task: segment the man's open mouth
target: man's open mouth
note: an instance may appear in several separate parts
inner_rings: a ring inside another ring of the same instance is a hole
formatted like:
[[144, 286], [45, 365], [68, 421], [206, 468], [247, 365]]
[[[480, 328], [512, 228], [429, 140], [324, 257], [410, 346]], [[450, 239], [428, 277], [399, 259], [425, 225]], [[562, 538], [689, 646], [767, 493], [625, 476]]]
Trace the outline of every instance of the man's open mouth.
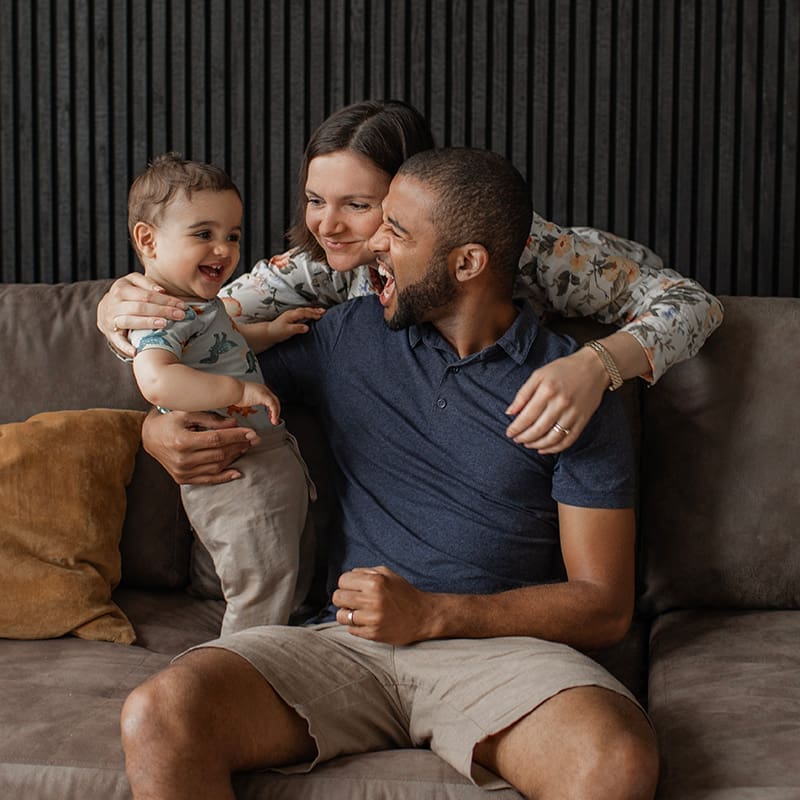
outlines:
[[376, 266], [371, 266], [369, 272], [370, 282], [373, 289], [379, 296], [383, 306], [387, 305], [394, 293], [396, 284], [393, 275], [384, 267], [382, 263], [378, 262]]

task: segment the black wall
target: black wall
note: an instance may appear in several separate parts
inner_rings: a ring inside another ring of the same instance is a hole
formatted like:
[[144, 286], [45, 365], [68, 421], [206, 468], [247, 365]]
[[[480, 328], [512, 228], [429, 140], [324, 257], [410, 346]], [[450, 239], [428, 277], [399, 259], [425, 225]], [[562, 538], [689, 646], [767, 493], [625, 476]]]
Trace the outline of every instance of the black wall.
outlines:
[[560, 223], [590, 224], [644, 241], [678, 268], [721, 294], [800, 295], [798, 260], [798, 107], [800, 99], [800, 1], [787, 0], [369, 0], [0, 0], [0, 281], [53, 282], [123, 274], [134, 265], [127, 242], [125, 205], [128, 184], [151, 156], [171, 148], [227, 168], [246, 196], [244, 264], [282, 249], [300, 155], [309, 133], [332, 109], [363, 98], [406, 98], [428, 115], [439, 143], [487, 147], [509, 155], [530, 182], [538, 212]]

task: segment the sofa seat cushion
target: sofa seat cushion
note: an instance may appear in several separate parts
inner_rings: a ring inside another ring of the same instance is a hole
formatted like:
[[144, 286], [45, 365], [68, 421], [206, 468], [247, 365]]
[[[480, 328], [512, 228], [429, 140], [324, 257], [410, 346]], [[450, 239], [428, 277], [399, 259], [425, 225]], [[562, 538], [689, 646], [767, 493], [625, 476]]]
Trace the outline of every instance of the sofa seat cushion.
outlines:
[[225, 606], [224, 601], [202, 600], [191, 596], [184, 591], [169, 591], [151, 592], [120, 587], [113, 595], [113, 599], [125, 613], [136, 631], [138, 645], [153, 652], [174, 656], [195, 645], [218, 637]]
[[269, 772], [254, 772], [238, 775], [234, 782], [237, 800], [377, 800], [498, 800], [521, 800], [522, 796], [511, 788], [489, 791], [476, 787], [429, 750], [406, 750], [385, 751], [340, 758], [319, 766], [310, 774], [285, 776]]
[[110, 800], [131, 796], [124, 774], [118, 717], [124, 699], [133, 688], [169, 662], [169, 656], [153, 653], [140, 647], [65, 638], [41, 641], [0, 640], [0, 797], [46, 800], [70, 797], [99, 797]]
[[[0, 797], [63, 800], [67, 798], [102, 798], [106, 800], [131, 800], [120, 741], [119, 717], [123, 701], [132, 689], [169, 663], [172, 654], [217, 634], [223, 610], [220, 602], [196, 600], [181, 592], [154, 594], [120, 589], [114, 596], [137, 628], [138, 644], [133, 646], [80, 640], [70, 637], [40, 641], [0, 640]], [[284, 776], [268, 772], [253, 772], [236, 776], [237, 797], [252, 800], [353, 800], [379, 798], [387, 800], [520, 800], [520, 795], [511, 789], [489, 792], [476, 788], [430, 751], [403, 750], [341, 759], [322, 766], [309, 775]], [[167, 653], [143, 648], [144, 642]]]
[[654, 622], [651, 633], [649, 688], [649, 710], [659, 736], [662, 759], [662, 768], [658, 800], [712, 800], [781, 800], [800, 797], [800, 647], [800, 611], [721, 612], [713, 611], [681, 611], [663, 615]]

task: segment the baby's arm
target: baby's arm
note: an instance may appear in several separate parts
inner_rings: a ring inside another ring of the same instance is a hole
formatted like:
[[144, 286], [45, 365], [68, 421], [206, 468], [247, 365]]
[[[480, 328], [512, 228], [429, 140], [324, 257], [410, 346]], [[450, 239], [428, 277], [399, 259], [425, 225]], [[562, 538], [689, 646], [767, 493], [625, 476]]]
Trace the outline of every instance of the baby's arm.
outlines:
[[269, 410], [271, 423], [278, 424], [280, 420], [280, 405], [277, 397], [262, 383], [238, 380], [232, 377], [203, 372], [182, 364], [174, 354], [165, 349], [151, 348], [140, 352], [134, 357], [133, 368], [138, 386], [145, 399], [157, 406], [184, 411], [201, 411], [213, 408], [240, 407], [263, 405]]
[[275, 320], [245, 324], [240, 322], [236, 322], [236, 327], [246, 340], [250, 349], [257, 353], [261, 352], [295, 335], [308, 332], [308, 326], [304, 321], [320, 319], [326, 309], [320, 308], [302, 307], [287, 311], [279, 315]]

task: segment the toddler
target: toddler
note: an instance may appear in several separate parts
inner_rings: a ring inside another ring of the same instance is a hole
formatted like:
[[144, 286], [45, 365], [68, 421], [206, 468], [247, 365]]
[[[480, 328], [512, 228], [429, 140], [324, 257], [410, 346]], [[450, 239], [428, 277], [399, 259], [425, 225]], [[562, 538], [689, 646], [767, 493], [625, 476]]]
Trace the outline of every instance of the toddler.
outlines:
[[322, 309], [294, 309], [273, 320], [236, 328], [217, 295], [239, 262], [242, 212], [241, 196], [229, 177], [215, 166], [186, 160], [171, 152], [155, 159], [130, 187], [127, 219], [131, 240], [147, 277], [186, 304], [186, 319], [168, 322], [164, 329], [129, 333], [136, 352], [132, 367], [142, 395], [161, 410], [214, 411], [256, 431], [261, 441], [235, 462], [242, 478], [222, 485], [181, 485], [182, 502], [195, 534], [210, 554], [227, 604], [221, 632], [225, 634], [256, 625], [287, 623], [292, 610], [305, 598], [314, 560], [305, 556], [310, 544], [308, 504], [315, 492], [296, 442], [281, 420], [279, 399], [264, 385], [255, 353], [306, 329], [301, 320], [320, 317]]

